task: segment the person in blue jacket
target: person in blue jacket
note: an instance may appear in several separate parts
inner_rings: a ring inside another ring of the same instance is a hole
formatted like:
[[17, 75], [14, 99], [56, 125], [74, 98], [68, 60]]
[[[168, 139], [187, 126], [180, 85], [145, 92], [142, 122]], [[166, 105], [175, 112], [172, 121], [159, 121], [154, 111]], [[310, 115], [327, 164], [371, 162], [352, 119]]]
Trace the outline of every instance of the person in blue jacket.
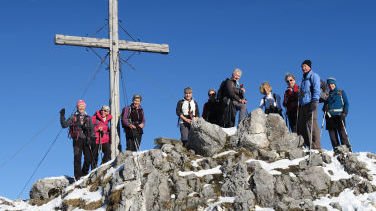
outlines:
[[[326, 117], [325, 115], [326, 123], [326, 129], [328, 130], [332, 145], [334, 150], [339, 145], [345, 145], [352, 151], [349, 141], [347, 133], [345, 127], [345, 119], [348, 113], [349, 105], [347, 96], [344, 90], [338, 90], [336, 83], [336, 79], [332, 78], [328, 78], [327, 83], [329, 87], [329, 95], [327, 100], [324, 105], [324, 111], [326, 111]], [[338, 135], [339, 135], [342, 144], [339, 143]]]
[[317, 111], [318, 103], [320, 96], [321, 92], [320, 87], [320, 76], [316, 73], [311, 70], [311, 66], [312, 64], [310, 60], [305, 60], [301, 66], [303, 73], [303, 77], [300, 88], [299, 93], [299, 102], [298, 125], [298, 135], [302, 135], [304, 139], [305, 146], [311, 149], [315, 149], [321, 151], [320, 132], [319, 127], [317, 121]]

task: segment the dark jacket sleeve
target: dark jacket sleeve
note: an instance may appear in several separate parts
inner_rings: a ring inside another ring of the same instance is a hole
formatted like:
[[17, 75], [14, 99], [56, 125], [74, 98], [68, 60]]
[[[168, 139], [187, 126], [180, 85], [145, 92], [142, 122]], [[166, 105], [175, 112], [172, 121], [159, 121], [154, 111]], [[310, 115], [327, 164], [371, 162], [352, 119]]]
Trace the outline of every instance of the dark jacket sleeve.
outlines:
[[176, 107], [176, 114], [179, 118], [181, 114], [182, 115], [183, 114], [182, 109], [182, 105], [183, 101], [181, 100], [179, 100]]
[[231, 99], [232, 100], [240, 101], [241, 97], [240, 99], [239, 93], [240, 89], [236, 88], [234, 85], [232, 80], [227, 80], [226, 83], [226, 88], [228, 95]]
[[203, 107], [202, 117], [206, 120], [209, 120], [207, 119], [208, 115], [208, 110], [207, 106], [208, 108], [208, 103], [205, 103]]
[[126, 126], [127, 127], [131, 126], [130, 125], [130, 123], [127, 118], [128, 116], [129, 111], [129, 107], [124, 107], [126, 108], [123, 108], [122, 124]]
[[60, 116], [60, 121], [62, 128], [66, 128], [70, 126], [73, 122], [74, 118], [74, 114], [72, 115], [71, 115], [66, 121], [65, 116]]
[[348, 111], [349, 107], [349, 104], [348, 99], [346, 94], [342, 89], [342, 96], [344, 103], [344, 107], [343, 109], [347, 114], [349, 110]]
[[87, 116], [88, 125], [89, 129], [90, 133], [89, 131], [90, 138], [96, 138], [95, 133], [95, 129], [94, 125], [90, 116]]
[[195, 117], [200, 117], [199, 108], [199, 107], [196, 101], [194, 101], [195, 103]]

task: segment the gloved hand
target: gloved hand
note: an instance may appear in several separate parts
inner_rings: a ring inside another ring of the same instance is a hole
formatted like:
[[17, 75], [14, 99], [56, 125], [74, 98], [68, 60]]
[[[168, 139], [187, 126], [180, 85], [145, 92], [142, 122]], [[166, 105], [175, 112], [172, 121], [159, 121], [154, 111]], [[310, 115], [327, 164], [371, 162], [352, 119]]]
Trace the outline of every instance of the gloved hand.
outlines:
[[329, 107], [327, 103], [325, 103], [323, 107], [323, 111], [326, 112], [328, 111], [328, 107]]
[[65, 116], [65, 108], [62, 108], [60, 111], [60, 116]]
[[310, 112], [314, 112], [316, 110], [317, 106], [317, 101], [313, 101], [309, 103], [309, 110]]
[[347, 115], [347, 111], [343, 111], [340, 116], [342, 120], [346, 120], [345, 119]]

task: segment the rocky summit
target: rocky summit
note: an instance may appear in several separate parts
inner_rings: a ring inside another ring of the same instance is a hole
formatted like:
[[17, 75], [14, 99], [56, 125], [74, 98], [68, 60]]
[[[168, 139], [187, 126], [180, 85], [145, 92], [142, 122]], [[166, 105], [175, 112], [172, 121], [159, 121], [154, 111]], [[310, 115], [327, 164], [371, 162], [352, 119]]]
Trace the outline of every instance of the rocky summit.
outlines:
[[0, 196], [0, 210], [128, 210], [132, 211], [174, 210], [261, 210], [265, 211], [278, 210], [289, 210], [293, 211], [304, 210], [320, 211], [329, 210], [376, 210], [376, 155], [371, 153], [350, 153], [346, 147], [340, 147], [334, 151], [310, 151], [303, 148], [303, 139], [295, 134], [289, 133], [284, 120], [277, 114], [265, 115], [261, 109], [255, 109], [239, 124], [238, 128], [224, 129], [200, 119], [193, 121], [190, 133], [190, 139], [186, 147], [182, 145], [181, 141], [167, 138], [155, 138], [156, 149], [135, 153], [124, 151], [112, 161], [102, 165], [77, 182], [66, 176], [61, 177], [40, 179], [31, 187], [29, 200], [10, 200]]

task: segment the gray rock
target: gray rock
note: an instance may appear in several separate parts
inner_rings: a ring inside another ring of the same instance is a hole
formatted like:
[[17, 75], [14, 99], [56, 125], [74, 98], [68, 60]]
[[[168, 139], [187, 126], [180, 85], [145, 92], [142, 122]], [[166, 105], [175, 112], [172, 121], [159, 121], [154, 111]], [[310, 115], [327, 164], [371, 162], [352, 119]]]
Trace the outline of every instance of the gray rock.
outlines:
[[299, 149], [302, 150], [303, 142], [304, 144], [303, 138], [300, 137], [302, 136], [297, 136], [297, 134], [293, 133], [291, 134], [287, 134], [278, 138], [273, 137], [274, 140], [269, 140], [270, 146], [271, 149], [278, 150], [282, 150], [286, 151]]
[[266, 116], [266, 131], [267, 137], [270, 143], [272, 143], [276, 141], [283, 140], [288, 134], [289, 136], [289, 131], [283, 118], [278, 114], [270, 114]]
[[265, 170], [261, 168], [261, 169], [258, 170], [253, 172], [250, 177], [249, 182], [251, 188], [254, 193], [259, 204], [260, 204], [266, 207], [273, 207], [273, 206], [275, 202], [274, 187], [275, 181], [274, 177]]
[[314, 190], [316, 195], [318, 195], [327, 194], [329, 189], [330, 182], [330, 178], [325, 172], [322, 167], [314, 166], [304, 171], [299, 174], [299, 178], [312, 188], [312, 190]]
[[250, 208], [255, 206], [255, 197], [254, 193], [250, 190], [240, 190], [237, 195], [234, 202], [234, 209], [237, 210], [248, 211]]
[[322, 206], [318, 205], [316, 205], [314, 210], [317, 211], [327, 211], [328, 210], [327, 207]]
[[342, 145], [339, 146], [334, 149], [335, 154], [334, 152], [334, 155], [336, 155], [343, 154], [341, 155], [347, 154], [349, 153], [349, 149], [346, 147], [348, 146]]
[[321, 154], [321, 155], [323, 162], [327, 163], [325, 164], [330, 164], [332, 162], [331, 158], [328, 154], [324, 153]]
[[191, 128], [189, 135], [189, 140], [187, 144], [187, 148], [192, 149], [198, 154], [205, 156], [211, 156], [220, 151], [224, 147], [226, 140], [226, 133], [217, 125], [206, 122], [203, 118], [199, 118], [199, 119], [192, 121]]
[[240, 136], [238, 145], [239, 147], [243, 147], [246, 149], [250, 151], [267, 148], [269, 146], [269, 142], [267, 138], [265, 133], [255, 134], [251, 134], [245, 133], [241, 135]]
[[244, 190], [248, 188], [248, 180], [249, 176], [245, 163], [237, 163], [234, 168], [232, 172], [226, 177], [223, 186], [222, 184], [221, 192], [222, 192], [224, 196], [228, 196], [230, 197], [237, 196], [240, 190]]
[[299, 166], [301, 169], [305, 169], [309, 168], [313, 166], [323, 166], [323, 161], [321, 155], [317, 153], [312, 152], [310, 156], [306, 159], [299, 162]]
[[292, 149], [288, 151], [287, 150], [289, 157], [289, 159], [292, 160], [304, 157], [305, 156], [305, 152], [303, 150], [299, 149]]
[[313, 211], [315, 209], [314, 206], [313, 202], [312, 201], [308, 199], [303, 199], [305, 200], [296, 200], [292, 201], [289, 205], [289, 210], [296, 210]]
[[30, 199], [37, 199], [44, 200], [56, 198], [57, 196], [61, 194], [66, 187], [74, 182], [74, 179], [70, 177], [66, 176], [61, 176], [63, 177], [48, 178], [40, 179], [36, 182], [33, 185], [29, 193]]
[[271, 161], [275, 161], [279, 158], [279, 154], [275, 151], [274, 150], [270, 151], [268, 150], [260, 149], [259, 152], [259, 156], [260, 156], [262, 160]]
[[349, 173], [350, 174], [355, 174], [365, 178], [369, 180], [372, 180], [372, 175], [369, 175], [368, 173], [369, 171], [367, 167], [366, 163], [363, 162], [358, 160], [357, 156], [351, 153], [347, 154], [339, 154], [337, 157], [338, 161], [344, 166], [345, 171]]
[[340, 210], [338, 211], [342, 211], [342, 208], [338, 202], [331, 202], [329, 205], [335, 209]]

